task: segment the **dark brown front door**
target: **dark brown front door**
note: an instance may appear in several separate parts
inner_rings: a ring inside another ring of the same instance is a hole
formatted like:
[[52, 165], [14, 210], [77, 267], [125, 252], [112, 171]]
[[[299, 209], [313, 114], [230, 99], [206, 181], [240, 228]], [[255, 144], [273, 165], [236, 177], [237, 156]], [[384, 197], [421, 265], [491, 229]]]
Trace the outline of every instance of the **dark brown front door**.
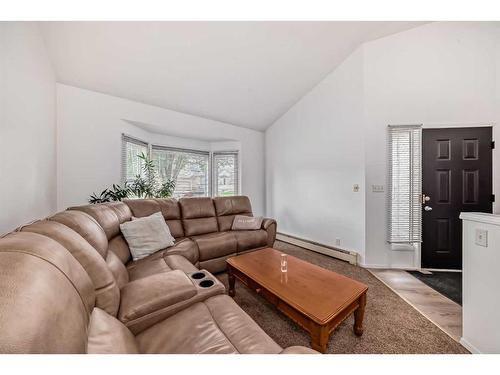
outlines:
[[423, 155], [422, 159], [423, 171], [423, 194], [430, 198], [423, 206], [422, 268], [451, 269], [462, 269], [462, 225], [459, 216], [460, 212], [492, 212], [492, 127], [487, 127], [468, 128], [423, 129]]

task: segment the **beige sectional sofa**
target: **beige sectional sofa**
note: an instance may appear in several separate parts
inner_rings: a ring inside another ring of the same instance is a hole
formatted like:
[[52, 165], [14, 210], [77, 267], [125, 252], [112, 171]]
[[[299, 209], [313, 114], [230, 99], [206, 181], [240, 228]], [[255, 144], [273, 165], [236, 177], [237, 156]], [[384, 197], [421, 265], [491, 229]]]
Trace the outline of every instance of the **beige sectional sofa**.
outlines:
[[[47, 218], [22, 227], [0, 239], [0, 340], [0, 353], [309, 353], [314, 351], [304, 347], [280, 348], [225, 292], [225, 287], [211, 274], [225, 269], [225, 259], [236, 254], [272, 245], [276, 231], [276, 221], [265, 218], [261, 229], [244, 233], [229, 230], [235, 214], [252, 215], [251, 206], [247, 197], [218, 198], [153, 199], [74, 207]], [[176, 241], [175, 245], [136, 262], [132, 261], [128, 246], [120, 231], [119, 224], [137, 217], [146, 216], [161, 211]]]

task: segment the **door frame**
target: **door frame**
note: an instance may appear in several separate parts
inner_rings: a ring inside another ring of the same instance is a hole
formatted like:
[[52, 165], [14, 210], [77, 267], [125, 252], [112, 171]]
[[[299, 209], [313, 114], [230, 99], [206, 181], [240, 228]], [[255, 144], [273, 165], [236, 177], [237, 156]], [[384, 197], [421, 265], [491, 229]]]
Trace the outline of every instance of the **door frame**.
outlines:
[[[459, 128], [482, 127], [492, 127], [492, 140], [495, 141], [500, 133], [499, 128], [495, 122], [487, 123], [449, 123], [429, 122], [427, 123], [422, 123], [422, 131], [426, 129], [440, 129]], [[500, 198], [500, 171], [496, 173], [496, 166], [500, 167], [500, 155], [496, 155], [497, 148], [495, 147], [492, 151], [492, 191], [495, 196]], [[419, 270], [439, 271], [460, 272], [462, 270], [434, 269], [422, 268], [422, 262], [421, 243], [417, 243], [415, 246], [415, 267]], [[500, 213], [500, 201], [496, 201], [492, 203], [493, 213]], [[420, 142], [422, 142], [421, 146], [423, 151], [423, 136]], [[421, 177], [422, 179], [421, 183], [423, 187], [423, 173]], [[422, 223], [421, 224], [421, 234], [423, 232]], [[495, 160], [497, 157], [499, 160]]]

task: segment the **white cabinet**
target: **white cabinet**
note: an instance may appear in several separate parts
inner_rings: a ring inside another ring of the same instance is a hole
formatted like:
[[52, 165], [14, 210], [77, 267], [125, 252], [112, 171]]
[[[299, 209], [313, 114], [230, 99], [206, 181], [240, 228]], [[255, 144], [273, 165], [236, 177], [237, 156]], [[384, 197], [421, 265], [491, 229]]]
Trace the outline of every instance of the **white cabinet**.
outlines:
[[459, 216], [463, 222], [463, 330], [461, 343], [473, 353], [500, 353], [500, 215], [480, 213], [463, 213]]

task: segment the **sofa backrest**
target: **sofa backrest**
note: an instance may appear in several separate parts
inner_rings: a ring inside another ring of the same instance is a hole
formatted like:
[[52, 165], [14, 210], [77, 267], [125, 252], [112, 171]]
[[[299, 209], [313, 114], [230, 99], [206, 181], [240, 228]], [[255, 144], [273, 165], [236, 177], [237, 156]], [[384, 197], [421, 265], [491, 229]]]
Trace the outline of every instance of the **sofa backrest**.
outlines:
[[112, 203], [98, 204], [96, 205], [92, 204], [81, 206], [71, 207], [67, 210], [77, 210], [87, 213], [95, 219], [103, 229], [107, 237], [109, 250], [113, 251], [124, 264], [130, 260], [131, 256], [128, 246], [120, 231], [120, 224], [127, 221], [131, 220], [132, 214], [129, 207], [124, 202], [114, 202]]
[[217, 197], [213, 199], [217, 217], [219, 231], [227, 231], [231, 230], [232, 225], [235, 215], [253, 216], [251, 204], [249, 198], [246, 196], [232, 196], [230, 197]]
[[[119, 222], [118, 217], [113, 209], [105, 205], [98, 205], [88, 206], [89, 205], [72, 208], [56, 214], [47, 219], [59, 222], [71, 228], [88, 241], [99, 253], [105, 261], [113, 275], [119, 289], [129, 281], [128, 274], [123, 262], [117, 254], [119, 254], [125, 259], [131, 258], [128, 246], [120, 233], [116, 234], [116, 231], [113, 231], [109, 222]], [[108, 240], [108, 234], [111, 238], [111, 241]], [[107, 227], [107, 232], [103, 229]], [[105, 220], [109, 220], [107, 224]]]
[[185, 236], [193, 236], [216, 232], [218, 231], [218, 226], [216, 217], [214, 204], [212, 198], [206, 197], [200, 198], [181, 198], [179, 201], [179, 205], [181, 209], [182, 220]]
[[181, 210], [177, 200], [173, 199], [125, 199], [123, 202], [129, 207], [134, 217], [145, 217], [153, 214], [157, 212], [161, 212], [168, 226], [173, 237], [177, 240], [184, 238], [184, 231], [181, 218]]
[[87, 352], [88, 329], [90, 314], [94, 307], [94, 287], [87, 273], [74, 257], [57, 241], [37, 233], [23, 232], [13, 232], [0, 239], [0, 313], [0, 353], [83, 353]]
[[[53, 220], [41, 220], [20, 228], [19, 231], [26, 232], [37, 233], [50, 238], [56, 241], [72, 254], [75, 259], [81, 264], [88, 274], [95, 288], [96, 300], [95, 304], [110, 314], [116, 316], [118, 312], [120, 301], [120, 291], [113, 275], [100, 253], [94, 248], [80, 235], [77, 232], [65, 225]], [[85, 213], [75, 212], [74, 214], [85, 217]]]

